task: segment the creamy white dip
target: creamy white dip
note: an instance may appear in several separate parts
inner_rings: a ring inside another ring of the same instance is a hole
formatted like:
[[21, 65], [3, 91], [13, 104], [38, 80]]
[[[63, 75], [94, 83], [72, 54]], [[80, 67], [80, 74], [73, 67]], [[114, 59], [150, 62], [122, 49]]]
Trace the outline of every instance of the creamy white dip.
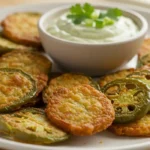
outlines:
[[118, 17], [118, 19], [114, 24], [106, 26], [102, 28], [88, 27], [83, 24], [75, 25], [77, 24], [72, 23], [72, 21], [66, 17], [67, 15], [67, 13], [64, 14], [60, 16], [50, 23], [46, 31], [52, 35], [65, 40], [81, 43], [91, 43], [95, 44], [100, 43], [109, 43], [118, 41], [122, 41], [126, 39], [128, 39], [136, 35], [139, 31], [139, 29], [135, 22], [130, 18], [123, 16]]

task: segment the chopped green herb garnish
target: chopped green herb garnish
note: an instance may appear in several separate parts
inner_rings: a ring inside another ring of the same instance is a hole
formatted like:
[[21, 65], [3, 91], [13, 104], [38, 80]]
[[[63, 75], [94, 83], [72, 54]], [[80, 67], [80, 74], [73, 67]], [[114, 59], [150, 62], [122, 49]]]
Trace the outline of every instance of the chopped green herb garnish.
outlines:
[[103, 28], [105, 25], [103, 20], [99, 19], [95, 20], [96, 25], [95, 23], [96, 28]]
[[84, 21], [85, 25], [89, 27], [93, 27], [93, 20], [89, 19], [85, 19]]
[[122, 16], [122, 11], [120, 9], [116, 8], [111, 8], [109, 9], [105, 12], [100, 13], [99, 18], [109, 17], [110, 18], [114, 20], [117, 20], [119, 16]]
[[88, 3], [85, 3], [83, 6], [79, 4], [76, 4], [70, 8], [70, 12], [67, 16], [68, 19], [71, 19], [74, 24], [83, 24], [88, 27], [104, 28], [103, 27], [105, 26], [114, 24], [114, 23], [118, 18], [118, 17], [122, 16], [122, 11], [120, 9], [116, 8], [111, 8], [104, 12], [101, 12], [97, 13], [94, 8], [93, 6]]

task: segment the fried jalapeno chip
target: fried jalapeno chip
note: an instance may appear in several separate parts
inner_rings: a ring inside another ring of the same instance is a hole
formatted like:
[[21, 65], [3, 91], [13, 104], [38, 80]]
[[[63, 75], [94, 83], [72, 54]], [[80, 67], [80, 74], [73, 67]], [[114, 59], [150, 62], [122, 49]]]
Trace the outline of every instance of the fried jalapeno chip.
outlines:
[[114, 124], [109, 128], [110, 130], [111, 131], [116, 134], [118, 135], [127, 136], [135, 136], [150, 137], [150, 114], [145, 115], [142, 119], [141, 117], [141, 119], [131, 123], [123, 124]]
[[20, 70], [16, 69], [5, 68], [1, 68], [0, 71], [0, 112], [8, 112], [16, 110], [30, 102], [31, 99], [35, 96], [36, 92], [36, 84], [32, 77]]
[[150, 105], [149, 96], [149, 88], [146, 84], [139, 80], [131, 78], [125, 78], [123, 79], [119, 79], [111, 82], [104, 86], [102, 90], [109, 99], [110, 99], [115, 110], [115, 122], [118, 123], [127, 123], [141, 118], [145, 115], [146, 115], [149, 110]]
[[68, 134], [54, 126], [50, 122], [46, 117], [44, 112], [42, 109], [32, 108], [28, 108], [13, 113], [11, 114], [4, 114], [0, 115], [0, 133], [3, 133], [1, 134], [6, 135], [6, 138], [12, 139], [17, 141], [30, 143], [35, 144], [49, 144], [66, 140], [69, 137]]
[[51, 79], [48, 85], [45, 89], [43, 93], [43, 99], [45, 103], [47, 103], [50, 97], [51, 98], [52, 96], [54, 91], [59, 88], [61, 87], [70, 88], [74, 87], [75, 85], [86, 84], [90, 85], [96, 88], [97, 89], [99, 89], [99, 85], [95, 82], [97, 81], [93, 81], [92, 78], [81, 74], [66, 73]]
[[7, 39], [2, 36], [0, 36], [0, 54], [3, 54], [9, 52], [13, 50], [37, 50], [33, 47], [30, 47], [19, 44], [17, 44]]
[[52, 63], [44, 56], [40, 53], [31, 51], [23, 50], [14, 50], [14, 51], [4, 54], [0, 59], [0, 68], [15, 68], [20, 69], [29, 74], [36, 80], [37, 86], [37, 95], [40, 93], [47, 84], [48, 78], [48, 73], [50, 72]]
[[99, 84], [101, 88], [107, 84], [108, 83], [117, 79], [120, 79], [125, 78], [125, 77], [135, 71], [134, 70], [133, 68], [130, 69], [123, 70], [110, 74], [106, 75], [100, 78]]
[[56, 125], [66, 131], [75, 135], [83, 136], [86, 135], [91, 135], [104, 130], [111, 125], [114, 119], [114, 110], [112, 105], [109, 99], [102, 93], [89, 85], [77, 85], [69, 89], [67, 88], [63, 88], [63, 87], [58, 89], [54, 92], [55, 96], [52, 97], [49, 101], [48, 105], [46, 109], [46, 113], [50, 121], [51, 121]]
[[9, 39], [17, 43], [26, 45], [35, 46], [40, 46], [41, 44], [40, 40], [37, 26], [39, 18], [41, 17], [41, 15], [40, 13], [28, 12], [18, 12], [20, 13], [15, 13], [8, 16], [3, 20], [1, 24], [3, 28], [3, 32], [4, 36], [5, 36]]

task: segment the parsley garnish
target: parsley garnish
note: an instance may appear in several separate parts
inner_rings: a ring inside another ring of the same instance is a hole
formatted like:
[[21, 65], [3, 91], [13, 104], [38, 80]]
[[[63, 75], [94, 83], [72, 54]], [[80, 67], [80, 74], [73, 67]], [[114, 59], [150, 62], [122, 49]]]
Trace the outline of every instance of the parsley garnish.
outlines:
[[77, 4], [76, 4], [70, 8], [70, 11], [68, 15], [67, 16], [68, 19], [71, 19], [74, 24], [84, 24], [86, 26], [91, 27], [102, 28], [108, 25], [114, 24], [114, 22], [119, 18], [117, 17], [122, 16], [122, 11], [120, 9], [116, 8], [111, 8], [109, 9], [105, 12], [100, 12], [98, 15], [95, 11], [94, 7], [88, 3], [83, 4], [85, 5]]
[[114, 20], [117, 20], [119, 16], [122, 16], [122, 11], [120, 9], [116, 8], [111, 8], [109, 9], [105, 12], [100, 13], [99, 18], [103, 18], [108, 17]]

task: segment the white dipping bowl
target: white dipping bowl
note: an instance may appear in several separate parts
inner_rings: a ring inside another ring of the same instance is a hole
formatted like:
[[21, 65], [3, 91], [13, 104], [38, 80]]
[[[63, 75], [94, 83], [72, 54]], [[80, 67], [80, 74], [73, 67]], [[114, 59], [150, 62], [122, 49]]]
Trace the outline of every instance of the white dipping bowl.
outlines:
[[[144, 17], [142, 16], [138, 13], [133, 11], [123, 10], [123, 15], [132, 19], [138, 26], [140, 30], [136, 35], [132, 37], [125, 40], [111, 43], [95, 44], [91, 44], [79, 43], [72, 41], [68, 41], [58, 37], [54, 36], [47, 32], [47, 29], [51, 22], [51, 20], [53, 20], [57, 17], [66, 12], [70, 7], [71, 6], [61, 6], [63, 7], [56, 8], [49, 11], [42, 16], [39, 21], [38, 27], [40, 36], [42, 43], [43, 46], [45, 50], [56, 63], [67, 71], [77, 72], [81, 72], [93, 76], [102, 75], [108, 72], [110, 72], [124, 65], [136, 55], [144, 39], [144, 37], [148, 29], [148, 24]], [[110, 7], [102, 6], [95, 6], [96, 9], [100, 9], [105, 10], [109, 8]]]

